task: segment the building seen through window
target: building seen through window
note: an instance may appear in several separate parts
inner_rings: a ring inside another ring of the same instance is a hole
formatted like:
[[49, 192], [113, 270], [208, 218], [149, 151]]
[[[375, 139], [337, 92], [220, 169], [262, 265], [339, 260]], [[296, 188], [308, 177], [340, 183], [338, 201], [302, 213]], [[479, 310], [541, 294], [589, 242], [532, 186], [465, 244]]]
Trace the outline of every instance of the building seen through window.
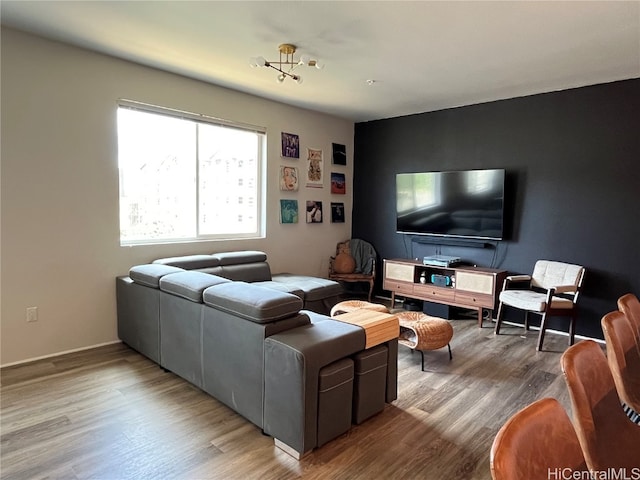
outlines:
[[247, 238], [262, 236], [262, 205], [261, 196], [262, 154], [264, 150], [265, 134], [259, 131], [200, 121], [188, 117], [143, 110], [120, 105], [118, 109], [118, 157], [120, 181], [120, 235], [122, 244], [177, 241], [212, 238]]

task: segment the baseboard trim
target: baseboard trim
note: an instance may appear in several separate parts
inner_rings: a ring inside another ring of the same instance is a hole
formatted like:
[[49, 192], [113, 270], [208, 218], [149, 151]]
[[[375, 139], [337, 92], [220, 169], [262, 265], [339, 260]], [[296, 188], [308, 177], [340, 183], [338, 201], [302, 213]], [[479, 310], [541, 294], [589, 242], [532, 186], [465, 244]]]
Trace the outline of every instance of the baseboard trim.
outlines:
[[[605, 340], [597, 338], [580, 335], [576, 334], [575, 337], [576, 339], [585, 340], [592, 340], [603, 345], [607, 345], [606, 344]], [[569, 337], [569, 333], [565, 331], [560, 331], [553, 329], [547, 328], [545, 333], [552, 333], [564, 336]], [[524, 330], [525, 326], [521, 323], [517, 323], [503, 320], [501, 325], [507, 325], [516, 327], [520, 327]], [[529, 326], [530, 330], [538, 331], [541, 329], [537, 326]], [[497, 321], [493, 318], [490, 320], [494, 323]]]
[[89, 346], [63, 351], [46, 355], [22, 360], [1, 365], [0, 364], [0, 369], [29, 363], [50, 358], [68, 354], [75, 353], [83, 351], [101, 347], [115, 344], [122, 343], [121, 340], [113, 340], [115, 341], [106, 342]]
[[[606, 344], [605, 340], [597, 338], [575, 334], [575, 339], [588, 340], [592, 340], [603, 345]], [[569, 337], [569, 333], [565, 331], [560, 331], [553, 329], [546, 328], [546, 333], [550, 332], [556, 334], [565, 336]], [[521, 323], [517, 323], [503, 320], [502, 324], [505, 324], [516, 327], [521, 326], [524, 330], [524, 325]], [[382, 300], [386, 300], [390, 302], [391, 298], [382, 295], [378, 295], [374, 297]], [[490, 321], [495, 323], [495, 318], [484, 318], [485, 321]], [[529, 330], [534, 330], [539, 331], [539, 327], [535, 326], [531, 326]], [[403, 303], [403, 299], [396, 299], [396, 303]]]

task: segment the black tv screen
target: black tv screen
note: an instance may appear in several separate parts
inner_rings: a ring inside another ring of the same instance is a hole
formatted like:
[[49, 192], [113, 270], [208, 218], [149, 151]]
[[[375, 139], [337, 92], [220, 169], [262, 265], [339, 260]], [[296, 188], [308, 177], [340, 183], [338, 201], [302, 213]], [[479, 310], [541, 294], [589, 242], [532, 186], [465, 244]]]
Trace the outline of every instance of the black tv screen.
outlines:
[[402, 233], [498, 240], [502, 240], [504, 233], [504, 191], [505, 169], [484, 169], [476, 170], [412, 173], [401, 173], [396, 175], [396, 197], [397, 231]]

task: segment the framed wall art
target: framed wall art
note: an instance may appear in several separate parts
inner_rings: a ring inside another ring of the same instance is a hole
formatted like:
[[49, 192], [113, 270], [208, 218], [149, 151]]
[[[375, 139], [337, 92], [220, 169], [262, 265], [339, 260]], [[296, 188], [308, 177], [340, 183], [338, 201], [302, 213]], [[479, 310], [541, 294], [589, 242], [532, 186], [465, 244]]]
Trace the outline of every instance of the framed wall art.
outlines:
[[322, 150], [316, 149], [308, 148], [307, 169], [307, 187], [322, 188], [323, 184], [323, 161]]
[[345, 223], [345, 216], [344, 203], [340, 202], [331, 202], [331, 223]]
[[299, 159], [299, 135], [283, 132], [281, 132], [281, 139], [282, 149], [281, 156], [287, 158], [292, 158]]
[[285, 224], [291, 224], [298, 223], [298, 200], [282, 199], [280, 201], [280, 223]]
[[336, 165], [347, 165], [346, 156], [346, 146], [342, 144], [332, 143], [332, 163]]
[[322, 201], [306, 201], [306, 223], [323, 223]]
[[298, 191], [299, 186], [298, 177], [298, 170], [296, 167], [281, 165], [279, 172], [279, 183], [281, 191]]
[[346, 184], [345, 173], [333, 172], [331, 174], [331, 194], [346, 194]]

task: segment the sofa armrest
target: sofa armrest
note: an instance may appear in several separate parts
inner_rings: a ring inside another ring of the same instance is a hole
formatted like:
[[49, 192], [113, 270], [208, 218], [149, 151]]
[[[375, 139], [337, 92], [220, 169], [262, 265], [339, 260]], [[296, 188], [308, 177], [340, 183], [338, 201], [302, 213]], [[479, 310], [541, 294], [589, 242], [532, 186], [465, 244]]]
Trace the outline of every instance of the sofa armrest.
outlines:
[[317, 446], [318, 379], [320, 368], [364, 349], [365, 345], [365, 333], [360, 327], [328, 319], [323, 321], [288, 330], [265, 339], [264, 431], [300, 455], [302, 455]]

